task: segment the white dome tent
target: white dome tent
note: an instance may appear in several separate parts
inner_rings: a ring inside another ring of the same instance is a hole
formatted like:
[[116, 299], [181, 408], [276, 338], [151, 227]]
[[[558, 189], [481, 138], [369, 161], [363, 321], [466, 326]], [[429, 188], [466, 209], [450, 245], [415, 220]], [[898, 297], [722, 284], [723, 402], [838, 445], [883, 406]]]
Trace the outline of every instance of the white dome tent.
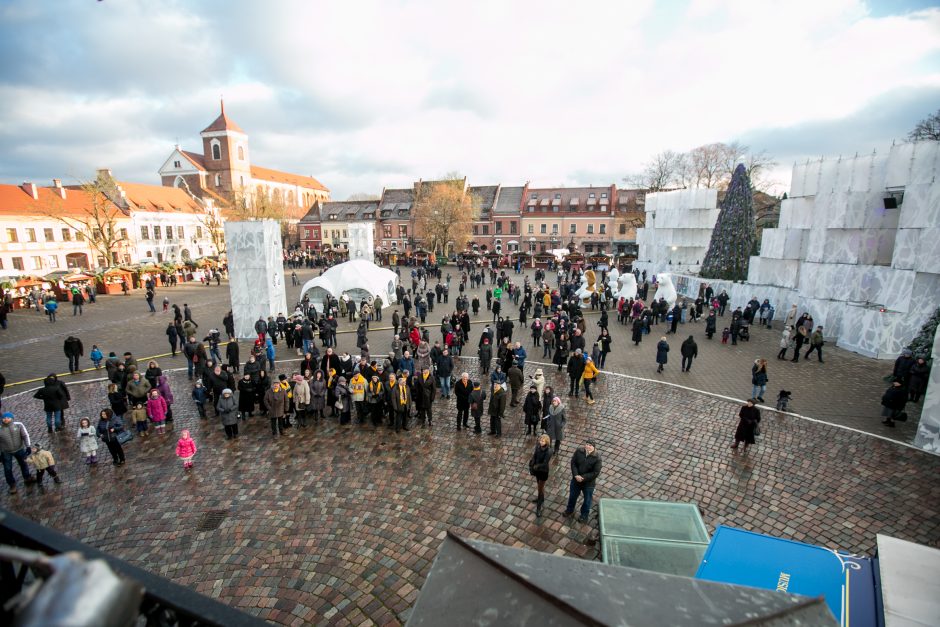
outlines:
[[396, 289], [398, 278], [397, 274], [368, 261], [358, 259], [345, 262], [332, 267], [321, 275], [307, 282], [300, 291], [300, 298], [307, 294], [311, 304], [317, 311], [322, 313], [324, 295], [329, 294], [337, 299], [344, 294], [358, 304], [362, 299], [380, 295], [385, 305], [397, 302]]

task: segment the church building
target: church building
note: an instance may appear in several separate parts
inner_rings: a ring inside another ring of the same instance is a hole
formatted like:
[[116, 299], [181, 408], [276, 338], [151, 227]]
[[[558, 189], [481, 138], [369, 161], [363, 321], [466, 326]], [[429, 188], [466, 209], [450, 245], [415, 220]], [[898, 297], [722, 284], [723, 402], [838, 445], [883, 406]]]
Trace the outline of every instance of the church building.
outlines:
[[183, 188], [205, 201], [224, 206], [240, 198], [249, 204], [260, 195], [265, 195], [275, 206], [284, 205], [287, 222], [295, 224], [316, 201], [322, 203], [330, 200], [329, 189], [314, 177], [288, 173], [251, 164], [248, 136], [226, 113], [222, 101], [220, 115], [200, 133], [202, 140], [202, 153], [183, 150], [178, 144], [159, 170], [163, 186]]

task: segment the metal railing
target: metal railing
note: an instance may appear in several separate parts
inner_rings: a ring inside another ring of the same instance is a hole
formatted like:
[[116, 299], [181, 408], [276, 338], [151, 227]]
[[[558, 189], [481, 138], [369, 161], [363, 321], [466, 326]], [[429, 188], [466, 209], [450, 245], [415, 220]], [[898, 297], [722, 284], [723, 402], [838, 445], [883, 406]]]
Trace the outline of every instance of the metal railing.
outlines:
[[[257, 627], [269, 623], [128, 563], [120, 559], [4, 509], [0, 508], [0, 576], [0, 623], [23, 625], [51, 624], [60, 620], [69, 624], [130, 625], [153, 627]], [[88, 576], [96, 572], [94, 579], [100, 584], [108, 568], [116, 575], [111, 595], [100, 595], [101, 585], [89, 589]], [[130, 621], [123, 617], [128, 599], [139, 606], [135, 615], [132, 607]], [[89, 603], [93, 604], [92, 613], [98, 612], [93, 622], [83, 622], [78, 615], [89, 613]], [[74, 606], [68, 599], [79, 596]]]

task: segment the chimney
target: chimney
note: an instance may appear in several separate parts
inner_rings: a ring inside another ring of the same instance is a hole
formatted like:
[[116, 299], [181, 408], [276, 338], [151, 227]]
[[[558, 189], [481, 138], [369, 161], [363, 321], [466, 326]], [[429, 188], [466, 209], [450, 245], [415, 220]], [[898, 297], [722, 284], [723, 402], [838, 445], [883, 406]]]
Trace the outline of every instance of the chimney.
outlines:
[[111, 170], [106, 168], [102, 168], [97, 170], [97, 176], [99, 180], [108, 181], [113, 180], [113, 176]]
[[66, 197], [66, 190], [62, 185], [60, 179], [52, 179], [54, 191], [63, 199], [67, 198]]
[[21, 188], [35, 200], [38, 200], [38, 191], [37, 186], [33, 183], [24, 181]]

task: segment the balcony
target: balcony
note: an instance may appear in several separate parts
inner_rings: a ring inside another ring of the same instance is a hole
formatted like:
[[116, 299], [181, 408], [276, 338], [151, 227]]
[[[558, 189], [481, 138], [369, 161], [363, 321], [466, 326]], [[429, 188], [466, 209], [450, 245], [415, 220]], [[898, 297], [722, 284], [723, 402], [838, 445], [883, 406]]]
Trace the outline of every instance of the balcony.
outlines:
[[[0, 623], [30, 626], [64, 624], [80, 626], [126, 624], [150, 627], [194, 626], [261, 627], [268, 623], [117, 558], [4, 509], [0, 509], [0, 611]], [[8, 605], [8, 601], [26, 589], [39, 584], [40, 580], [44, 580], [21, 609]], [[43, 559], [44, 564], [29, 563], [31, 551], [53, 559]]]

